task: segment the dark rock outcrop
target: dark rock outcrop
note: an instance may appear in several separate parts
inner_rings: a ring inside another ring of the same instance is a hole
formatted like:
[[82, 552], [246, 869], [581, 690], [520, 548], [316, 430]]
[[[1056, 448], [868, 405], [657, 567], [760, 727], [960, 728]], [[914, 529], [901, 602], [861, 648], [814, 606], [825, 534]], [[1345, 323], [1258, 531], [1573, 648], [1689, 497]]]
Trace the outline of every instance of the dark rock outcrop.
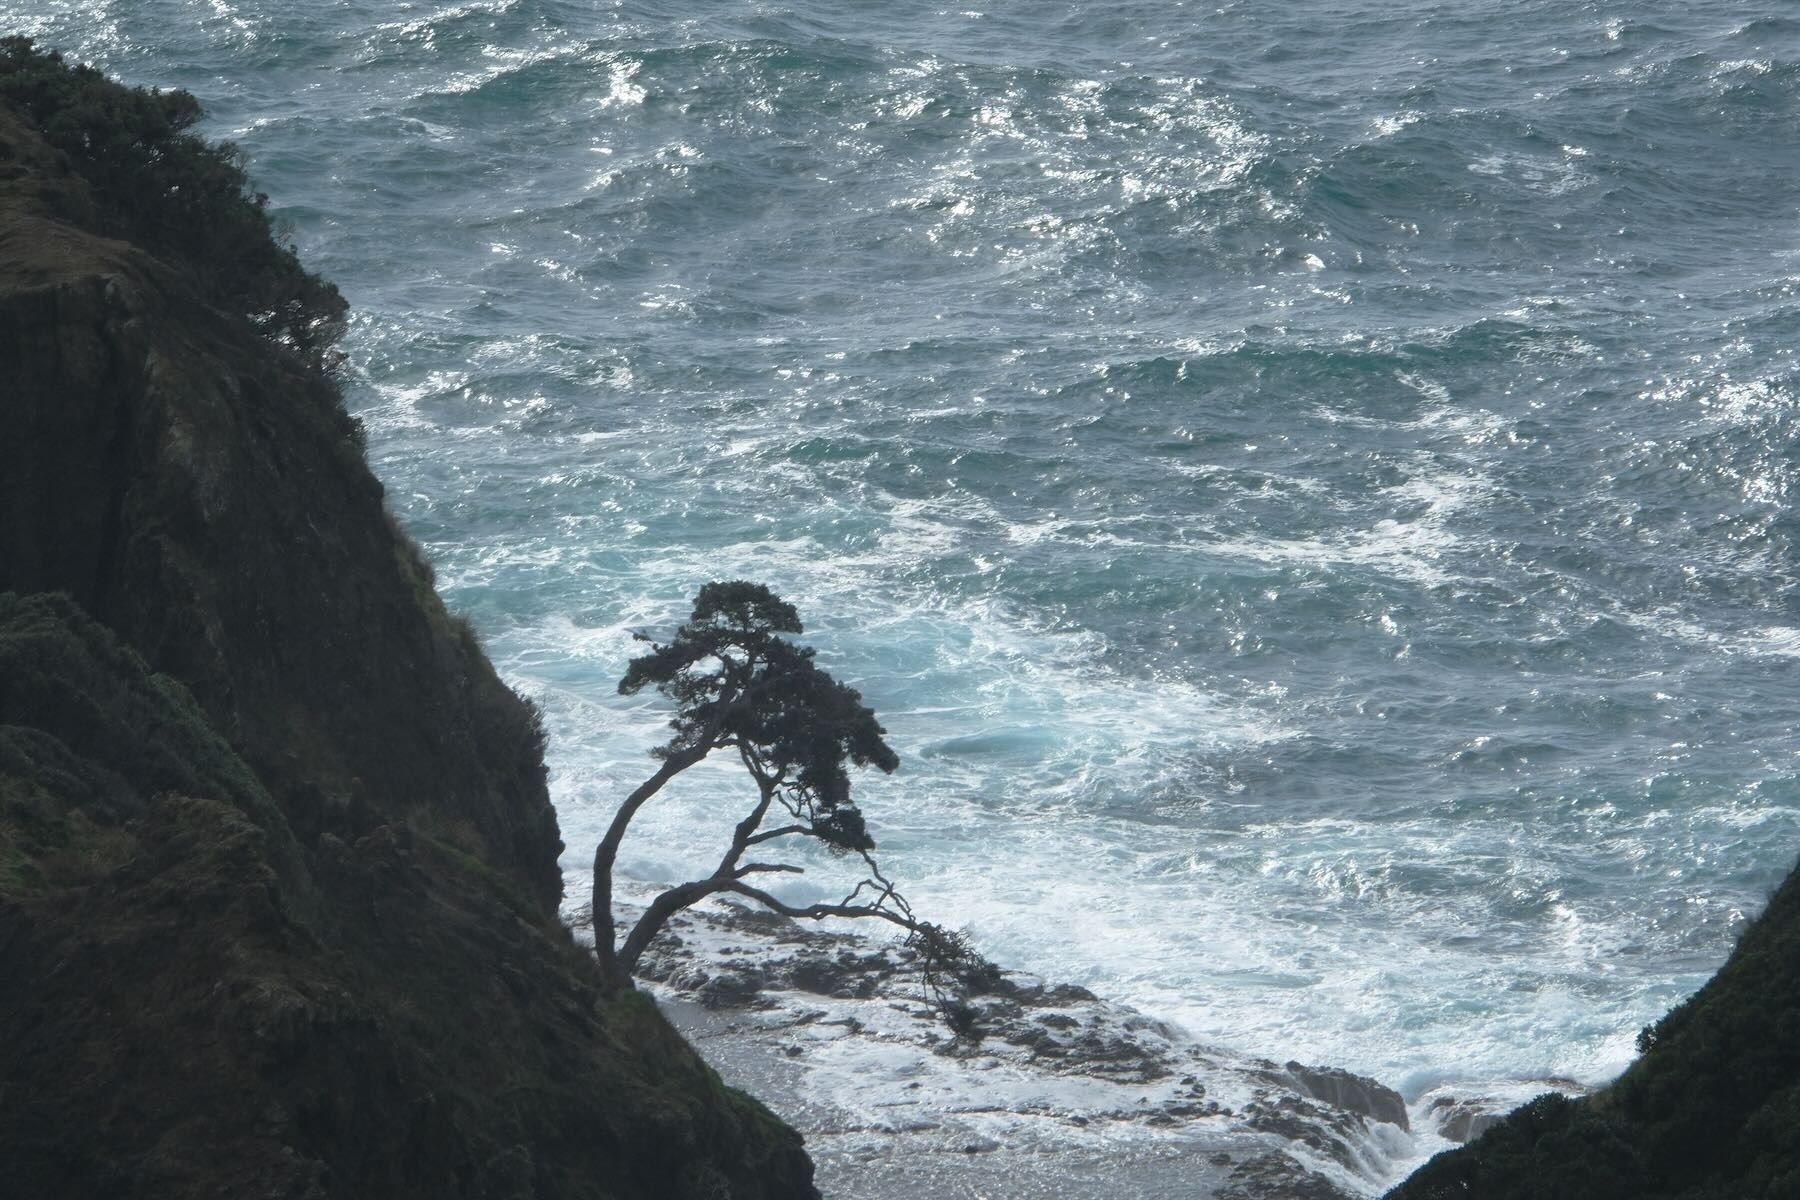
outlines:
[[602, 995], [590, 960], [556, 920], [558, 839], [533, 711], [499, 682], [467, 628], [443, 611], [421, 559], [388, 518], [330, 378], [208, 292], [209, 273], [99, 235], [87, 183], [0, 101], [0, 750], [0, 1159], [9, 1196], [594, 1198], [598, 1200], [817, 1197], [800, 1139], [753, 1100], [724, 1087], [642, 994]]
[[533, 712], [497, 679], [467, 627], [443, 611], [426, 566], [382, 509], [382, 489], [363, 463], [358, 430], [326, 375], [209, 304], [192, 273], [71, 222], [94, 209], [85, 184], [0, 105], [0, 362], [5, 364], [0, 469], [0, 592], [64, 591], [160, 670], [180, 679], [276, 796], [300, 835], [359, 836], [387, 819], [408, 819], [508, 875], [548, 914], [560, 897], [559, 838], [544, 784]]
[[1313, 1067], [1291, 1061], [1286, 1064], [1286, 1073], [1301, 1091], [1334, 1107], [1369, 1117], [1411, 1132], [1405, 1101], [1399, 1093], [1375, 1080], [1335, 1067]]

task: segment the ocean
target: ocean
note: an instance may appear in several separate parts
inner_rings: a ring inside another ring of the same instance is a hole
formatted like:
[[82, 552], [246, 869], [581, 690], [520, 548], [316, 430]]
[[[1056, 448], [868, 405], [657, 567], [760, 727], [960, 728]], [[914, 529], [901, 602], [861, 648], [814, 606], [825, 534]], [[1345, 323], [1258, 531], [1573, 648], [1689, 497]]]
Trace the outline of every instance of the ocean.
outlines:
[[[211, 112], [203, 133], [235, 141], [311, 266], [339, 283], [355, 310], [343, 380], [396, 514], [432, 555], [447, 603], [472, 618], [506, 679], [545, 707], [570, 893], [584, 899], [593, 843], [667, 731], [663, 700], [614, 694], [637, 633], [669, 633], [707, 579], [760, 579], [798, 605], [823, 665], [864, 693], [903, 759], [900, 772], [855, 783], [886, 868], [923, 916], [966, 931], [991, 958], [1134, 1005], [1221, 1047], [1363, 1071], [1417, 1099], [1438, 1088], [1529, 1094], [1551, 1079], [1599, 1085], [1630, 1061], [1636, 1032], [1705, 981], [1800, 851], [1800, 611], [1796, 341], [1800, 331], [1800, 18], [1769, 0], [1586, 2], [985, 2], [975, 6], [544, 0], [0, 0], [0, 26], [139, 84], [191, 89]], [[640, 881], [688, 878], [746, 807], [741, 771], [698, 769], [645, 810], [620, 862]], [[821, 855], [783, 893], [798, 901], [839, 895], [845, 867]]]

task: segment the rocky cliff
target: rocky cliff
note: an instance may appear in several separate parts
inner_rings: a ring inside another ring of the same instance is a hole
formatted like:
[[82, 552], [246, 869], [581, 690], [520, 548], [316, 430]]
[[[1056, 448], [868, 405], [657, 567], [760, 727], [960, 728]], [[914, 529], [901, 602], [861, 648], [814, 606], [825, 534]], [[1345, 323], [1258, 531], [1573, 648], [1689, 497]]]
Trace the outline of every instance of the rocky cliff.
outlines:
[[[192, 101], [128, 91], [13, 42], [0, 47], [0, 969], [0, 1156], [6, 1192], [23, 1196], [813, 1197], [812, 1170], [796, 1136], [753, 1101], [724, 1087], [641, 995], [602, 998], [588, 961], [557, 922], [559, 837], [546, 792], [536, 714], [497, 679], [467, 626], [443, 610], [426, 565], [386, 513], [308, 317], [336, 294], [268, 248], [259, 203], [227, 173], [232, 226], [209, 243], [204, 219], [180, 223], [200, 184], [168, 171], [191, 148]], [[255, 289], [213, 251], [268, 258]], [[120, 161], [159, 173], [137, 197]]]

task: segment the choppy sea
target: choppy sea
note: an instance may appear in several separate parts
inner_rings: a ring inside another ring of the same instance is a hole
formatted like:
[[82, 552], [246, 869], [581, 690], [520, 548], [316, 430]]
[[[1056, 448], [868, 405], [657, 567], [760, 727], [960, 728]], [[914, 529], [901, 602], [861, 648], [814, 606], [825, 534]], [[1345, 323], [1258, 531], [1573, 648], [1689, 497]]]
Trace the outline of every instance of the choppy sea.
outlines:
[[[992, 957], [1132, 1003], [1224, 1046], [1362, 1070], [1406, 1091], [1608, 1079], [1629, 1061], [1635, 1032], [1705, 980], [1800, 852], [1800, 444], [1800, 16], [1778, 2], [967, 0], [969, 7], [704, 0], [0, 0], [0, 24], [138, 84], [190, 88], [211, 110], [205, 133], [235, 139], [307, 258], [354, 302], [346, 386], [397, 514], [433, 555], [448, 602], [474, 619], [507, 679], [545, 706], [572, 891], [614, 802], [647, 772], [667, 714], [656, 699], [613, 694], [636, 631], [668, 631], [708, 578], [763, 579], [799, 606], [823, 661], [877, 709], [904, 767], [856, 785], [888, 868], [923, 914], [966, 929]], [[739, 779], [700, 770], [647, 810], [622, 862], [642, 880], [684, 878], [742, 801]], [[788, 894], [834, 896], [842, 882], [824, 858]]]

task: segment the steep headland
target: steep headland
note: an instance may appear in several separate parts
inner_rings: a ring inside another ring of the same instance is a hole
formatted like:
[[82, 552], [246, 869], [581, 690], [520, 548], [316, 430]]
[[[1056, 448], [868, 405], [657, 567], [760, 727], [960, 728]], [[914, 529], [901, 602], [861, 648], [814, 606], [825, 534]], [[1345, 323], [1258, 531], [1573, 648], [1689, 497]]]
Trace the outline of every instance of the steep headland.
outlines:
[[343, 304], [281, 248], [229, 160], [183, 132], [198, 112], [190, 99], [132, 91], [52, 60], [16, 39], [0, 44], [0, 833], [0, 1151], [9, 1191], [31, 1196], [815, 1197], [800, 1139], [755, 1102], [726, 1088], [641, 995], [602, 998], [588, 960], [557, 922], [559, 837], [545, 787], [536, 713], [498, 680], [468, 627], [442, 608], [426, 564], [388, 516], [330, 374], [329, 341]]

